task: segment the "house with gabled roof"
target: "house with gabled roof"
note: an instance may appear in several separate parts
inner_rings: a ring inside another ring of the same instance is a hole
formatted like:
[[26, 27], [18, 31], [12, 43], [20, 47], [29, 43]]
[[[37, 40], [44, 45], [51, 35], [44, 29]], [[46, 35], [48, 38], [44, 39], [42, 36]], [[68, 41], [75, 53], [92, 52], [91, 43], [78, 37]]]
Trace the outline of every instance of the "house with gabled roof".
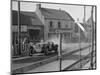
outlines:
[[46, 8], [42, 7], [41, 4], [37, 4], [36, 7], [37, 5], [36, 10], [37, 11], [35, 11], [40, 20], [43, 22], [44, 26], [44, 37], [45, 41], [49, 39], [51, 39], [55, 37], [58, 37], [58, 33], [57, 32], [59, 31], [63, 33], [62, 35], [65, 40], [66, 38], [66, 42], [69, 41], [71, 41], [73, 33], [74, 27], [75, 25], [74, 20], [70, 15], [70, 14], [65, 11], [60, 9], [56, 9]]

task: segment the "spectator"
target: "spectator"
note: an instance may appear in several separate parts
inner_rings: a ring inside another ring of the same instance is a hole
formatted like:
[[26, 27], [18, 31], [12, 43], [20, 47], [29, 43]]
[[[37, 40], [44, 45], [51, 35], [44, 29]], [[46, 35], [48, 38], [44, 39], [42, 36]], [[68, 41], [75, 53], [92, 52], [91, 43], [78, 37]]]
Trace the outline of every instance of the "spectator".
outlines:
[[31, 41], [29, 44], [29, 56], [32, 56], [33, 52], [33, 43]]

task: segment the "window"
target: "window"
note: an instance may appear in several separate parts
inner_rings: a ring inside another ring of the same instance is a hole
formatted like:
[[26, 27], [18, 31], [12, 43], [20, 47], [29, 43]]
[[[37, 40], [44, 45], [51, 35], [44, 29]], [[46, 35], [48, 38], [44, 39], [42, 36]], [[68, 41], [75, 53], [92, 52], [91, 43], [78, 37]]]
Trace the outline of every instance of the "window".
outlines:
[[68, 28], [68, 25], [66, 23], [65, 27]]
[[50, 28], [53, 28], [53, 23], [54, 22], [50, 21]]
[[75, 30], [74, 30], [76, 34], [78, 31], [78, 25], [75, 24]]
[[58, 22], [58, 28], [61, 28], [61, 24], [62, 23]]

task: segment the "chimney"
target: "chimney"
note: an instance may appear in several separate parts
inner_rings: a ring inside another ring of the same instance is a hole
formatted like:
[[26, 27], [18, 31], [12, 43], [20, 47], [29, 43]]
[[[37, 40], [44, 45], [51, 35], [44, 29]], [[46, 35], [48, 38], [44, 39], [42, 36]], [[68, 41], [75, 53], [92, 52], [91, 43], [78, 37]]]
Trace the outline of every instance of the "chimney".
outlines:
[[37, 8], [40, 9], [41, 8], [41, 4], [37, 4]]

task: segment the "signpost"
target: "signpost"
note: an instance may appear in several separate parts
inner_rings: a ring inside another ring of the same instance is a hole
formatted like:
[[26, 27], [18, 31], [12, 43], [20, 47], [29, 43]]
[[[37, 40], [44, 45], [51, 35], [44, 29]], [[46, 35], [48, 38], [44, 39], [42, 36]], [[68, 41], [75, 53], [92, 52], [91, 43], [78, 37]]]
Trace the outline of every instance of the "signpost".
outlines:
[[[22, 26], [21, 24], [21, 32], [27, 32], [27, 26], [25, 25]], [[19, 31], [19, 26], [15, 25], [17, 26], [12, 26], [13, 31], [15, 32], [19, 32], [18, 29]]]
[[56, 33], [60, 34], [59, 35], [59, 45], [58, 52], [59, 64], [59, 69], [61, 72], [62, 68], [62, 32], [63, 34], [62, 30], [58, 30], [60, 29], [56, 30]]
[[59, 54], [60, 66], [60, 70], [61, 72], [62, 60], [62, 33], [59, 33], [60, 42], [59, 45], [60, 46], [59, 50]]

